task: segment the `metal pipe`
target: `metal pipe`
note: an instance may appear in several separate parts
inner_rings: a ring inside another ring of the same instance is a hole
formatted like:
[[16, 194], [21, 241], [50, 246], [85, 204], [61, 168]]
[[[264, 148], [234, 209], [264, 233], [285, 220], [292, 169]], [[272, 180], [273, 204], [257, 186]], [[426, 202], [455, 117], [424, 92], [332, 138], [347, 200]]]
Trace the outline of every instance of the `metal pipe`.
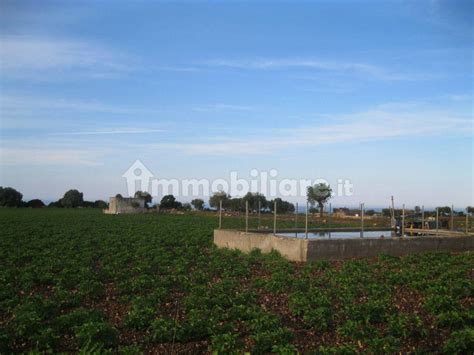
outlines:
[[436, 232], [438, 232], [439, 228], [439, 211], [437, 206], [436, 211]]
[[425, 225], [424, 224], [425, 222], [424, 221], [425, 219], [424, 206], [422, 206], [422, 228], [420, 229], [424, 230]]
[[277, 203], [275, 199], [274, 202], [274, 220], [273, 233], [275, 236], [276, 232], [276, 225], [277, 209]]
[[248, 199], [246, 202], [246, 224], [245, 231], [248, 232]]
[[220, 200], [219, 205], [219, 229], [221, 229], [222, 225], [222, 200]]
[[466, 235], [469, 231], [469, 211], [467, 207], [466, 210], [466, 227], [465, 225]]
[[261, 202], [259, 199], [258, 204], [258, 229], [262, 228], [261, 227]]
[[298, 203], [296, 203], [295, 216], [295, 228], [299, 227], [298, 226]]
[[308, 210], [309, 212], [308, 202], [306, 202], [306, 208], [305, 225], [305, 238], [308, 239]]
[[450, 230], [453, 231], [454, 229], [454, 205], [452, 205], [451, 208], [451, 223]]
[[328, 219], [329, 225], [331, 225], [332, 219], [332, 206], [330, 202], [329, 204], [329, 212]]
[[405, 206], [403, 203], [402, 208], [402, 237], [406, 236], [405, 235]]

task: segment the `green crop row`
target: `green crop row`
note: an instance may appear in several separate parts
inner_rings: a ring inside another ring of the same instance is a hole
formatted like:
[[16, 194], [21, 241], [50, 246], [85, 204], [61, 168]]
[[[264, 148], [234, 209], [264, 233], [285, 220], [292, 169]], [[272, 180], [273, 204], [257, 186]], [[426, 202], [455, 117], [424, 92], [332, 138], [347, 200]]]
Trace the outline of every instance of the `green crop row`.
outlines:
[[290, 263], [275, 252], [265, 255], [255, 251], [247, 255], [234, 251], [217, 249], [212, 242], [212, 232], [218, 222], [215, 217], [190, 214], [105, 215], [93, 210], [30, 210], [0, 209], [0, 353], [21, 352], [103, 352], [131, 354], [146, 352], [219, 353], [273, 353], [288, 354], [312, 352], [326, 354], [417, 352], [468, 353], [474, 351], [474, 287], [473, 282], [474, 256], [470, 254], [427, 253], [399, 258], [381, 255], [377, 258], [338, 262]]

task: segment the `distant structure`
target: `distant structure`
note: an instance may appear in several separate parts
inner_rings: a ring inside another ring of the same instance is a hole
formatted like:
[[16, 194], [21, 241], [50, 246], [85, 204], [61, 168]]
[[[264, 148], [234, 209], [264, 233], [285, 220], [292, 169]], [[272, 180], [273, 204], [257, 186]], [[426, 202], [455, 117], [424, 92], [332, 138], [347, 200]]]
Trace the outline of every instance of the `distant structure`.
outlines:
[[105, 209], [104, 212], [106, 214], [125, 214], [142, 213], [146, 212], [145, 203], [145, 198], [126, 198], [119, 196], [109, 198], [109, 205], [108, 209]]

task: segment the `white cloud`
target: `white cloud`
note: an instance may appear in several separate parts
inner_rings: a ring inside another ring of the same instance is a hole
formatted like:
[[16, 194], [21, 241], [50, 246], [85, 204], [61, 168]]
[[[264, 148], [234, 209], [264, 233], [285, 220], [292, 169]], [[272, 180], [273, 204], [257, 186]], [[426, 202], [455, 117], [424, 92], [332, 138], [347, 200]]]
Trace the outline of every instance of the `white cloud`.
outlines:
[[390, 72], [383, 68], [370, 64], [354, 62], [330, 61], [325, 61], [310, 59], [240, 59], [236, 60], [220, 59], [208, 61], [207, 65], [214, 66], [225, 67], [242, 69], [265, 70], [272, 70], [293, 68], [294, 69], [310, 69], [333, 72], [360, 74], [376, 79], [393, 81], [402, 80], [413, 80], [419, 78], [419, 76]]
[[53, 149], [29, 148], [0, 148], [0, 164], [6, 166], [22, 165], [21, 166], [35, 165], [33, 166], [42, 165], [71, 165], [75, 166], [80, 165], [85, 165], [89, 166], [102, 165], [98, 161], [101, 155], [93, 151], [73, 149], [63, 149], [59, 148]]
[[188, 155], [261, 155], [270, 154], [287, 149], [313, 148], [323, 145], [373, 141], [406, 137], [412, 137], [418, 139], [428, 136], [445, 135], [473, 135], [472, 119], [469, 114], [461, 114], [448, 111], [421, 109], [415, 107], [413, 103], [406, 104], [401, 103], [381, 105], [366, 111], [342, 115], [325, 116], [325, 121], [332, 122], [324, 125], [316, 125], [285, 129], [272, 134], [267, 131], [257, 132], [251, 136], [236, 138], [224, 138], [195, 143], [170, 144], [166, 143], [153, 145], [153, 148], [175, 150]]
[[120, 129], [106, 129], [89, 131], [85, 131], [63, 132], [55, 133], [52, 135], [118, 135], [137, 134], [158, 133], [162, 133], [167, 131], [160, 129], [136, 128], [122, 128]]
[[251, 106], [237, 105], [227, 104], [217, 103], [219, 104], [215, 104], [201, 105], [196, 107], [192, 110], [199, 112], [225, 112], [229, 111], [233, 112], [242, 111], [248, 112], [249, 111], [253, 111], [255, 108]]
[[39, 74], [54, 73], [63, 75], [72, 72], [86, 74], [92, 77], [102, 77], [110, 75], [114, 73], [126, 71], [130, 69], [124, 56], [104, 48], [102, 46], [82, 40], [60, 39], [26, 36], [7, 36], [3, 35], [0, 40], [0, 47], [2, 55], [1, 64], [2, 75], [27, 76], [34, 74]]

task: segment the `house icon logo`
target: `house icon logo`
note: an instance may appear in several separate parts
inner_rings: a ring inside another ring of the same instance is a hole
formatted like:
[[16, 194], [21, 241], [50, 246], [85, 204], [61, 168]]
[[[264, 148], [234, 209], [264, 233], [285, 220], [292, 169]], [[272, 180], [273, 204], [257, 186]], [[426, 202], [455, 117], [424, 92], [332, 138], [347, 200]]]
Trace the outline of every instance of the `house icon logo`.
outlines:
[[127, 170], [122, 176], [122, 177], [126, 179], [127, 185], [127, 191], [129, 196], [134, 196], [135, 192], [138, 191], [149, 192], [150, 180], [153, 176], [152, 172], [139, 160], [136, 160]]

